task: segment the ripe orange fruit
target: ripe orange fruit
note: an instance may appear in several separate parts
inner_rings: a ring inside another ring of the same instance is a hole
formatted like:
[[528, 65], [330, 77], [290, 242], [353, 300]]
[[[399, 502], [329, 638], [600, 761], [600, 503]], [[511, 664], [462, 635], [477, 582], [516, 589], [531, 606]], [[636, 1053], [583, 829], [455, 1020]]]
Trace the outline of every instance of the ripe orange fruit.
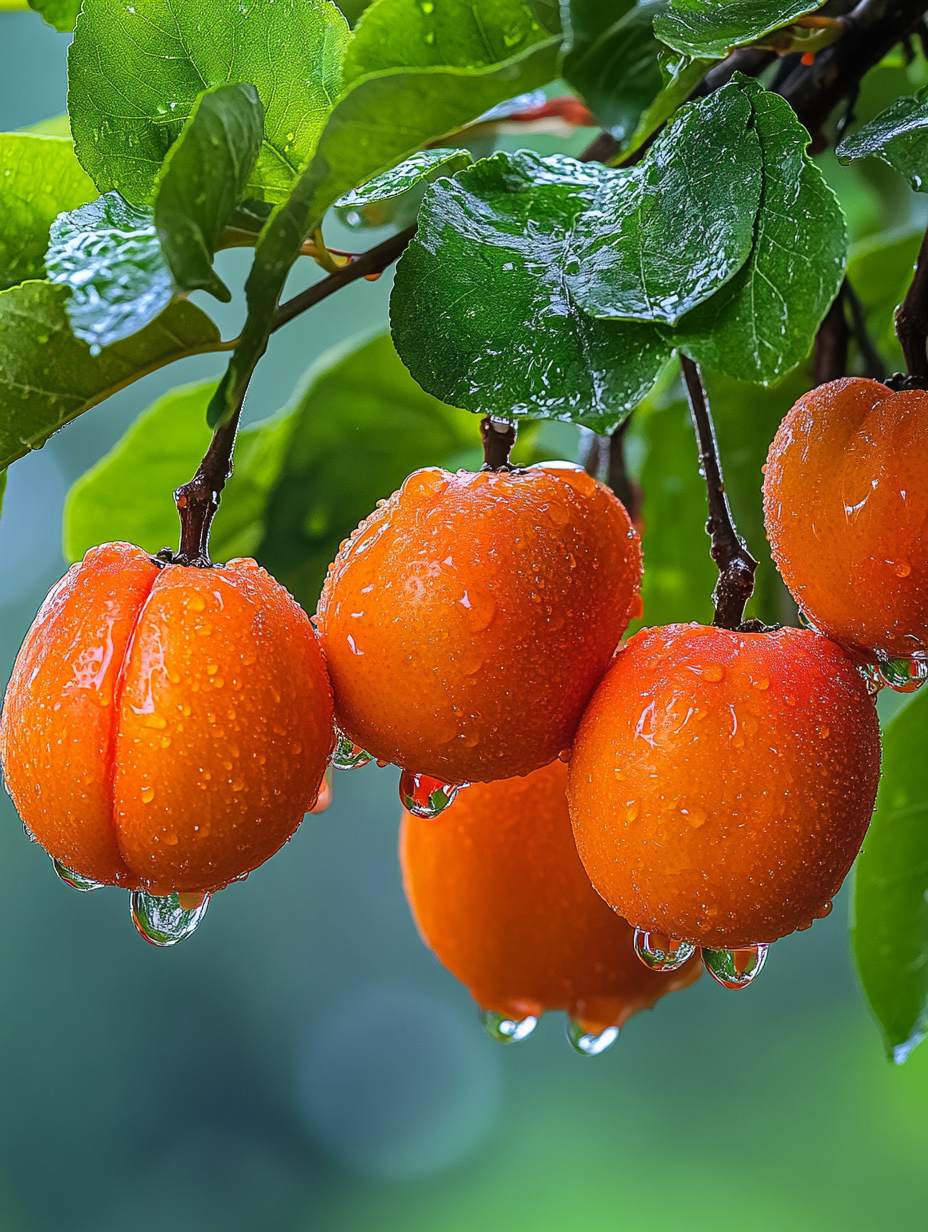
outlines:
[[640, 609], [641, 544], [622, 504], [583, 470], [561, 463], [508, 472], [448, 472], [434, 467], [417, 472], [347, 540], [329, 573], [319, 605], [318, 626], [336, 697], [336, 719], [349, 739], [379, 759], [450, 784], [521, 776], [553, 760], [570, 744], [584, 704], [601, 677], [628, 622]]
[[85, 879], [163, 894], [215, 890], [261, 864], [289, 838], [317, 796], [333, 741], [331, 692], [320, 650], [307, 617], [284, 589], [250, 559], [206, 569], [159, 563], [131, 544], [111, 543], [90, 550], [50, 592], [18, 655], [0, 722], [0, 753], [7, 787], [25, 824], [51, 855]]
[[785, 417], [771, 446], [763, 485], [767, 531], [776, 563], [797, 603], [822, 633], [881, 660], [928, 658], [928, 448], [928, 393], [920, 391], [893, 392], [877, 381], [849, 377], [823, 385], [802, 397]]
[[595, 888], [615, 910], [636, 926], [710, 948], [735, 950], [773, 941], [825, 914], [857, 854], [871, 817], [879, 775], [880, 745], [874, 702], [854, 664], [839, 646], [810, 631], [787, 628], [767, 633], [744, 633], [693, 624], [641, 630], [624, 645], [582, 717], [570, 764], [568, 798], [578, 851]]
[[668, 993], [684, 987], [698, 978], [699, 967], [692, 962], [670, 975], [648, 970], [635, 955], [632, 930], [592, 889], [574, 847], [565, 795], [567, 767], [558, 760], [526, 777], [475, 785], [462, 794], [452, 811], [433, 821], [405, 814], [399, 843], [406, 895], [423, 940], [451, 972], [469, 988], [479, 1006], [514, 1024], [537, 1017], [545, 1010], [565, 1010], [579, 1029], [578, 1038], [598, 1038]]

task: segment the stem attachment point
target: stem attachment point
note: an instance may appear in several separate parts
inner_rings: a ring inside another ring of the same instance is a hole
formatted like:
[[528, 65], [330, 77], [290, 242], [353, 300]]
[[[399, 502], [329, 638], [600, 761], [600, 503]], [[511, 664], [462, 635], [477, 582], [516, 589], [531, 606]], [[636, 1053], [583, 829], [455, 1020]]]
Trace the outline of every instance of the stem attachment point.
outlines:
[[486, 416], [481, 420], [480, 429], [484, 452], [484, 464], [481, 470], [497, 472], [511, 471], [510, 455], [516, 441], [517, 429], [514, 423], [504, 420], [496, 419], [491, 416]]

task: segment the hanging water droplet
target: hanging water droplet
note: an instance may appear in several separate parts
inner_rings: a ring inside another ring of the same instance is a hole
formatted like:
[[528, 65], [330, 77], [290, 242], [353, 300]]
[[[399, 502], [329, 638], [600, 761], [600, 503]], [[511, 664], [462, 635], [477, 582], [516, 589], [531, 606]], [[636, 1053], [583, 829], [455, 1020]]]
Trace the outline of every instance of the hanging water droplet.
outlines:
[[634, 948], [639, 959], [650, 969], [661, 972], [670, 972], [679, 969], [693, 954], [696, 947], [690, 942], [636, 928], [634, 940]]
[[733, 950], [703, 948], [702, 957], [705, 968], [716, 981], [727, 989], [739, 989], [748, 986], [761, 971], [766, 961], [768, 945], [760, 944]]
[[331, 764], [326, 769], [315, 800], [310, 810], [310, 814], [319, 814], [328, 809], [332, 802], [333, 796], [333, 773]]
[[173, 893], [162, 898], [140, 891], [133, 891], [130, 896], [130, 910], [132, 919], [141, 936], [151, 944], [160, 947], [172, 946], [190, 936], [197, 928], [205, 915], [210, 899], [209, 894], [204, 894], [198, 903], [196, 895]]
[[619, 1028], [613, 1025], [606, 1028], [598, 1033], [587, 1031], [580, 1022], [568, 1016], [566, 1024], [566, 1032], [568, 1040], [575, 1051], [584, 1056], [597, 1056], [611, 1048], [619, 1036]]
[[403, 770], [399, 787], [401, 801], [406, 809], [416, 817], [431, 819], [437, 816], [450, 806], [463, 786], [444, 783], [439, 779]]
[[77, 873], [70, 869], [58, 859], [53, 859], [53, 866], [58, 877], [64, 882], [76, 890], [83, 892], [88, 892], [104, 887], [102, 883]]
[[875, 697], [886, 684], [876, 664], [858, 664], [857, 669], [864, 681], [868, 693], [871, 697]]
[[532, 1033], [537, 1025], [538, 1020], [536, 1016], [529, 1015], [520, 1020], [512, 1019], [494, 1011], [481, 1011], [480, 1015], [483, 1025], [490, 1037], [498, 1042], [508, 1044], [522, 1041]]
[[330, 758], [330, 763], [336, 770], [349, 770], [366, 766], [372, 760], [372, 756], [342, 733], [337, 731], [337, 740], [335, 748]]
[[36, 843], [39, 841], [34, 834], [30, 829], [26, 823], [23, 823], [23, 829], [26, 836], [30, 843]]
[[928, 660], [899, 658], [891, 660], [881, 661], [878, 665], [879, 675], [886, 684], [895, 691], [905, 693], [911, 693], [917, 690], [928, 678]]

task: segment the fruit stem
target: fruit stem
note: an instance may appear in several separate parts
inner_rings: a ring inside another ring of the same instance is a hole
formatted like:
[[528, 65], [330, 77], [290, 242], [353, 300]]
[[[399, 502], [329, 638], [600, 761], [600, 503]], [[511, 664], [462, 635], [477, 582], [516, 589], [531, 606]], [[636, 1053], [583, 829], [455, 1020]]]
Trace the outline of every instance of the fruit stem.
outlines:
[[719, 579], [712, 597], [715, 608], [714, 626], [737, 631], [743, 622], [744, 608], [754, 589], [754, 576], [757, 564], [736, 530], [725, 491], [714, 425], [698, 367], [691, 359], [681, 354], [681, 368], [688, 392], [692, 418], [698, 439], [701, 472], [706, 479], [709, 515], [706, 529], [711, 538], [710, 554], [719, 569]]
[[480, 429], [484, 452], [484, 460], [483, 471], [508, 471], [512, 469], [509, 458], [516, 439], [516, 425], [508, 421], [496, 419], [491, 416], [486, 416], [481, 420]]
[[895, 317], [895, 331], [903, 352], [909, 377], [916, 379], [908, 387], [924, 388], [928, 375], [928, 305], [928, 231], [926, 231], [919, 253], [912, 282], [907, 294]]
[[209, 555], [209, 538], [212, 521], [219, 506], [222, 489], [232, 473], [232, 455], [241, 412], [241, 406], [233, 417], [214, 432], [210, 445], [193, 478], [175, 491], [174, 496], [181, 523], [180, 551], [173, 557], [172, 563], [201, 568], [209, 568], [213, 565]]

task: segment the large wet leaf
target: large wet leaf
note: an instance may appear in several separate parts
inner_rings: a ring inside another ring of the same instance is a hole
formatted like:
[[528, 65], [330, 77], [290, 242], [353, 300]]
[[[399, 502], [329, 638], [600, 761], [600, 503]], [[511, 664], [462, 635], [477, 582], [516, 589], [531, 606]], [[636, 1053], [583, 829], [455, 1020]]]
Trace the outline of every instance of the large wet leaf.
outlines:
[[50, 226], [60, 212], [75, 209], [97, 195], [92, 182], [77, 162], [71, 140], [24, 133], [0, 133], [0, 291], [29, 279], [43, 278], [45, 271], [45, 254], [48, 244]]
[[525, 150], [513, 155], [500, 154], [431, 187], [420, 210], [418, 235], [399, 262], [391, 304], [391, 322], [398, 351], [422, 387], [445, 401], [474, 411], [505, 416], [546, 416], [581, 423], [603, 433], [612, 430], [649, 389], [669, 352], [654, 326], [642, 323], [598, 320], [581, 311], [563, 271], [565, 249], [573, 225], [593, 199], [607, 170], [560, 157], [544, 159]]
[[94, 356], [87, 343], [74, 337], [65, 309], [68, 290], [45, 282], [28, 282], [0, 294], [0, 468], [40, 446], [54, 431], [123, 387], [154, 370], [184, 356], [223, 349], [216, 325], [200, 310], [186, 301], [173, 302], [158, 319], [130, 338], [105, 348]]
[[667, 7], [664, 0], [636, 4], [634, 0], [572, 0], [566, 5], [564, 77], [581, 95], [602, 126], [618, 141], [629, 138], [636, 128], [643, 113], [652, 103], [664, 86], [657, 56], [662, 47], [653, 30], [653, 18]]
[[707, 57], [723, 57], [734, 47], [751, 42], [820, 8], [825, 0], [670, 0], [669, 10], [655, 19], [654, 31], [662, 41], [686, 55]]
[[283, 200], [315, 148], [341, 86], [341, 62], [350, 32], [338, 8], [324, 0], [238, 0], [200, 0], [186, 4], [167, 4], [160, 0], [84, 0], [69, 58], [69, 106], [78, 157], [101, 191], [116, 190], [134, 204], [151, 201], [162, 162], [204, 90], [236, 80], [255, 86], [266, 111], [264, 144], [249, 183], [248, 195], [275, 203]]
[[870, 156], [878, 158], [910, 180], [912, 188], [918, 191], [928, 191], [928, 86], [913, 97], [899, 99], [868, 124], [842, 141], [835, 151], [843, 161], [853, 161]]
[[777, 381], [810, 353], [818, 327], [840, 287], [846, 262], [847, 236], [845, 220], [837, 198], [805, 151], [810, 137], [787, 103], [777, 95], [761, 90], [754, 97], [755, 125], [763, 153], [763, 190], [755, 226], [754, 249], [744, 266], [722, 290], [683, 318], [676, 330], [664, 330], [664, 337], [702, 365], [739, 379], [767, 385]]
[[883, 769], [875, 815], [856, 865], [851, 932], [855, 960], [865, 996], [881, 1028], [888, 1053], [898, 1064], [905, 1061], [913, 1048], [928, 1035], [928, 776], [925, 769], [925, 750], [928, 746], [928, 689], [915, 698], [885, 727]]

